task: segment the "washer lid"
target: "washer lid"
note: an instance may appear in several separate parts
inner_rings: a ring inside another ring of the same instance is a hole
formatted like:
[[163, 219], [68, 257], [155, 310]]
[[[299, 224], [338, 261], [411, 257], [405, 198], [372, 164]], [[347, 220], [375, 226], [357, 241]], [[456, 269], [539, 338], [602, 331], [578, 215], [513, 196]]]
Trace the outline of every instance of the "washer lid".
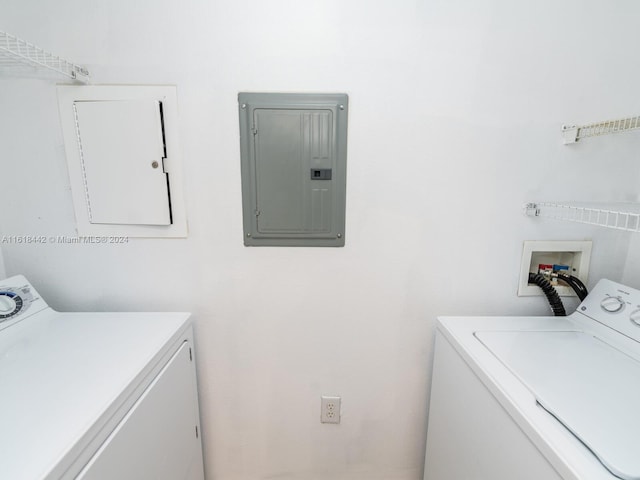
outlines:
[[474, 334], [485, 346], [531, 390], [539, 404], [557, 419], [588, 447], [611, 473], [625, 480], [640, 480], [640, 460], [639, 449], [640, 415], [636, 412], [640, 402], [640, 362], [589, 333], [575, 331], [559, 332], [541, 331], [497, 332], [483, 331]]

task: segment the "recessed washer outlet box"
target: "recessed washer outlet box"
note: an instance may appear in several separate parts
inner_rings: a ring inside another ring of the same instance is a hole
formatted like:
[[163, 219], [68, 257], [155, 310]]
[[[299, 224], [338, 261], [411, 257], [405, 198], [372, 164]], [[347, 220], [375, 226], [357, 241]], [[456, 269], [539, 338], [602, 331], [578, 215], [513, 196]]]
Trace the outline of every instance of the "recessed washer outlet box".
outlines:
[[[544, 295], [542, 291], [537, 285], [528, 283], [529, 273], [538, 273], [539, 265], [564, 265], [569, 267], [568, 274], [576, 277], [586, 284], [588, 279], [588, 272], [592, 246], [592, 241], [524, 241], [518, 292], [518, 296], [540, 296]], [[576, 296], [572, 288], [560, 284], [554, 287], [560, 296]]]

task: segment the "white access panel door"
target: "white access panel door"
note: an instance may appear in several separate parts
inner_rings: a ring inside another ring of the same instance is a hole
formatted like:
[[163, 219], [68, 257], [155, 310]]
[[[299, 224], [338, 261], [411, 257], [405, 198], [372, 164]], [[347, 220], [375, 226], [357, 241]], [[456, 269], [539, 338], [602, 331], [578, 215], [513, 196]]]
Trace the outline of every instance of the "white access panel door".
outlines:
[[94, 456], [76, 478], [76, 480], [139, 480], [143, 479], [166, 480], [204, 480], [199, 434], [196, 429], [198, 415], [194, 369], [190, 356], [189, 344], [185, 342], [171, 359]]
[[74, 101], [74, 107], [89, 219], [91, 224], [144, 225], [168, 225], [172, 224], [168, 177], [164, 169], [165, 149], [162, 118], [161, 102], [153, 99], [98, 101]]

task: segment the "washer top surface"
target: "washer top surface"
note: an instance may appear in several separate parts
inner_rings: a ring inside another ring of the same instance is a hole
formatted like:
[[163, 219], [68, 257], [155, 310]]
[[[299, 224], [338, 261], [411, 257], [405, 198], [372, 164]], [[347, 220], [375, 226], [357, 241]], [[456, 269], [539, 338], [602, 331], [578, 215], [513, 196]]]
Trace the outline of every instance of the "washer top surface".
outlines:
[[611, 472], [625, 480], [635, 480], [640, 478], [640, 460], [637, 436], [640, 429], [640, 416], [636, 414], [640, 402], [640, 384], [629, 379], [640, 379], [640, 362], [591, 334], [577, 331], [557, 332], [499, 332], [483, 331], [476, 333], [476, 337], [521, 380], [527, 385], [540, 405], [556, 418], [589, 448]]
[[0, 478], [19, 480], [58, 478], [99, 430], [132, 398], [133, 391], [154, 373], [154, 368], [167, 352], [167, 348], [178, 340], [190, 321], [188, 313], [60, 313], [46, 307], [0, 331], [0, 431]]
[[[639, 444], [636, 435], [640, 428], [637, 407], [640, 403], [640, 388], [637, 381], [640, 376], [640, 328], [634, 321], [640, 306], [640, 292], [624, 288], [632, 296], [623, 298], [624, 307], [611, 312], [601, 305], [603, 300], [623, 295], [611, 290], [613, 282], [602, 280], [573, 315], [566, 317], [438, 317], [438, 330], [452, 345], [514, 420], [560, 474], [566, 479], [587, 480], [640, 479], [639, 464], [636, 459]], [[602, 282], [612, 293], [603, 293]]]

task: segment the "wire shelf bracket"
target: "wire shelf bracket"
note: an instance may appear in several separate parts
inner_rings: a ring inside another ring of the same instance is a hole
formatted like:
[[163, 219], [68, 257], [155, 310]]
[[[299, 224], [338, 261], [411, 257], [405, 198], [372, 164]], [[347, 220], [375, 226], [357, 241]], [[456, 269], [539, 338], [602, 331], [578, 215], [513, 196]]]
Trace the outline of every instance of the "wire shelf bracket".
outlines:
[[631, 232], [640, 232], [640, 204], [614, 204], [605, 208], [591, 205], [567, 204], [562, 203], [540, 202], [531, 202], [524, 205], [524, 211], [526, 215], [531, 216], [547, 218], [564, 221], [593, 225], [606, 228]]
[[80, 82], [88, 83], [90, 75], [88, 70], [84, 67], [73, 63], [21, 39], [0, 30], [0, 68], [24, 66], [39, 67], [48, 69]]
[[562, 128], [562, 135], [564, 144], [573, 144], [583, 138], [603, 135], [625, 131], [634, 130], [640, 128], [640, 116], [635, 116], [627, 118], [607, 121], [581, 126], [570, 126], [564, 125]]

